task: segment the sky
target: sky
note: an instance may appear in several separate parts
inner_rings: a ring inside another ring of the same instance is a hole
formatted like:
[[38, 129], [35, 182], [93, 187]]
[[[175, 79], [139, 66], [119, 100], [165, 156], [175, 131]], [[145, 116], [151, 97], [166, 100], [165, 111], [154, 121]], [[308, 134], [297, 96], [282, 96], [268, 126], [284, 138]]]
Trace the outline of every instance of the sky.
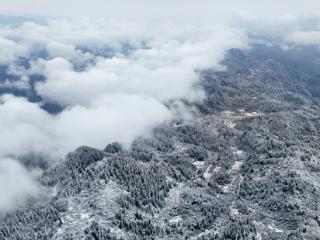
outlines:
[[[252, 41], [249, 36], [268, 39], [281, 45], [285, 49], [307, 45], [320, 45], [320, 22], [316, 12], [320, 9], [320, 2], [315, 0], [292, 0], [272, 1], [226, 0], [222, 1], [196, 0], [137, 0], [133, 1], [117, 0], [106, 1], [102, 0], [8, 0], [1, 2], [0, 13], [5, 15], [41, 17], [47, 21], [36, 21], [24, 20], [18, 24], [0, 23], [0, 88], [8, 91], [0, 95], [0, 210], [7, 210], [22, 204], [24, 199], [30, 196], [42, 196], [44, 192], [35, 179], [39, 173], [39, 169], [30, 169], [21, 161], [31, 156], [45, 159], [50, 166], [59, 161], [63, 161], [65, 155], [80, 146], [85, 145], [102, 149], [108, 144], [116, 141], [128, 148], [137, 137], [150, 137], [153, 129], [162, 124], [167, 124], [174, 120], [190, 118], [194, 112], [189, 103], [201, 103], [206, 97], [203, 90], [199, 86], [199, 78], [197, 71], [209, 68], [216, 70], [227, 70], [221, 63], [226, 52], [231, 48], [248, 49]], [[43, 107], [47, 104], [56, 104], [62, 109], [54, 114]], [[30, 101], [28, 95], [32, 90], [36, 94], [38, 101]], [[33, 76], [43, 76], [43, 81], [33, 82]], [[23, 91], [27, 93], [23, 97], [11, 92]], [[23, 58], [25, 63], [21, 64]]]
[[146, 21], [158, 20], [159, 21], [186, 21], [190, 22], [197, 21], [224, 21], [230, 19], [235, 11], [239, 11], [251, 15], [270, 18], [286, 14], [301, 15], [319, 14], [320, 4], [319, 0], [281, 0], [277, 1], [263, 0], [226, 0], [222, 1], [214, 0], [164, 0], [160, 1], [152, 0], [137, 0], [133, 1], [127, 0], [66, 0], [12, 0], [8, 1], [1, 1], [0, 14], [33, 15], [60, 17], [98, 17]]

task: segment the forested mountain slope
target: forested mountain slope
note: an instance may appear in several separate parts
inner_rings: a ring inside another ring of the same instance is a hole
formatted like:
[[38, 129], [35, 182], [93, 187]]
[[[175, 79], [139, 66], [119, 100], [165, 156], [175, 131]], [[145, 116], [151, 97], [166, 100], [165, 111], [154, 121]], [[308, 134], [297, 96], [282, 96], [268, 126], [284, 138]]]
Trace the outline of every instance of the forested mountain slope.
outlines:
[[225, 59], [226, 71], [217, 72], [210, 70], [200, 72], [200, 85], [204, 88], [207, 97], [203, 103], [193, 106], [197, 111], [192, 119], [173, 122], [155, 129], [152, 138], [137, 139], [129, 150], [116, 143], [108, 145], [105, 149], [99, 150], [88, 147], [80, 147], [66, 156], [65, 160], [46, 170], [39, 179], [42, 185], [51, 190], [51, 196], [37, 201], [30, 200], [29, 205], [0, 215], [0, 239], [53, 239], [57, 240], [78, 239], [92, 240], [121, 239], [232, 239], [236, 240], [258, 239], [320, 239], [320, 161], [320, 109], [319, 100], [320, 72], [315, 54], [311, 50], [283, 52], [279, 49], [256, 46], [246, 51], [231, 49]]

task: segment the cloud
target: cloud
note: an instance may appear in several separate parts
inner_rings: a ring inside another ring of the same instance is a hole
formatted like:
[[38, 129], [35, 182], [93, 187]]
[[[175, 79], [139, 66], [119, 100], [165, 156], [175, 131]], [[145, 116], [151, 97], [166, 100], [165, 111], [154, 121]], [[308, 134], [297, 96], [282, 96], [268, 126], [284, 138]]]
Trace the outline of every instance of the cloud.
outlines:
[[0, 101], [1, 101], [0, 108], [0, 128], [1, 134], [0, 138], [2, 143], [0, 147], [0, 157], [14, 156], [18, 157], [32, 153], [40, 153], [52, 151], [51, 147], [52, 143], [51, 135], [52, 117], [44, 111], [36, 104], [27, 101], [26, 99], [17, 97], [10, 95], [2, 95]]
[[268, 45], [280, 45], [284, 49], [289, 49], [298, 46], [312, 46], [320, 44], [320, 16], [312, 15], [307, 15], [300, 17], [293, 15], [285, 15], [272, 18], [265, 18], [250, 16], [239, 12], [234, 14], [232, 24], [233, 27], [244, 30], [249, 36], [249, 40], [250, 44], [261, 43]]
[[320, 31], [294, 31], [293, 33], [289, 35], [286, 39], [287, 41], [298, 45], [320, 45]]
[[29, 82], [30, 80], [28, 76], [23, 76], [18, 80], [14, 80], [14, 81], [7, 79], [2, 83], [0, 83], [0, 88], [9, 88], [21, 90], [26, 90], [30, 89], [30, 84]]
[[195, 89], [194, 86], [198, 79], [195, 70], [206, 68], [222, 68], [219, 64], [223, 57], [226, 50], [234, 47], [245, 48], [246, 38], [236, 31], [230, 30], [228, 31], [220, 31], [214, 34], [207, 39], [202, 39], [194, 41], [179, 42], [175, 40], [171, 40], [162, 42], [150, 42], [148, 48], [134, 50], [131, 55], [127, 56], [121, 54], [110, 58], [98, 58], [94, 66], [90, 66], [84, 71], [79, 72], [73, 69], [73, 65], [67, 60], [63, 58], [57, 58], [47, 61], [39, 61], [44, 66], [39, 68], [46, 77], [46, 81], [39, 83], [36, 87], [37, 93], [48, 101], [52, 101], [64, 106], [85, 105], [99, 97], [109, 95], [115, 92], [129, 94], [143, 95], [152, 97], [162, 102], [166, 102], [176, 99], [183, 99], [191, 101], [195, 101], [203, 99], [203, 93], [199, 90]]
[[[247, 39], [243, 32], [232, 28], [214, 28], [205, 26], [204, 29], [189, 26], [183, 29], [170, 25], [159, 25], [155, 28], [142, 24], [129, 23], [112, 20], [99, 20], [80, 19], [76, 20], [54, 20], [44, 24], [33, 22], [25, 22], [18, 26], [6, 26], [0, 31], [0, 35], [10, 47], [8, 51], [13, 57], [8, 63], [9, 68], [8, 73], [18, 78], [4, 81], [1, 86], [19, 89], [29, 89], [34, 84], [36, 93], [42, 102], [29, 102], [27, 98], [5, 95], [1, 96], [0, 113], [0, 126], [1, 136], [0, 157], [12, 156], [18, 159], [29, 154], [39, 154], [50, 159], [59, 159], [68, 152], [81, 145], [103, 148], [108, 143], [118, 141], [128, 146], [135, 138], [150, 133], [151, 129], [176, 117], [189, 115], [186, 108], [181, 101], [200, 102], [205, 98], [202, 88], [196, 87], [198, 80], [197, 70], [208, 68], [223, 69], [220, 63], [229, 48], [247, 48]], [[64, 108], [59, 114], [50, 114], [40, 107], [45, 103], [56, 103]], [[44, 75], [44, 80], [31, 84], [33, 74]], [[19, 57], [27, 58], [28, 64], [19, 65]], [[15, 45], [20, 46], [25, 50], [20, 54], [16, 50]], [[105, 55], [104, 51], [113, 52]], [[174, 101], [175, 107], [169, 105]]]
[[299, 27], [299, 21], [300, 21], [298, 17], [294, 15], [284, 15], [273, 18], [268, 18], [258, 17], [254, 15], [248, 15], [244, 13], [239, 12], [235, 12], [233, 16], [233, 26], [240, 29], [243, 29], [251, 35], [255, 37], [259, 37], [271, 40], [278, 40], [281, 39], [282, 41], [285, 36], [295, 30]]
[[31, 174], [18, 162], [12, 159], [1, 159], [0, 162], [0, 211], [5, 211], [13, 209], [18, 206], [24, 203], [27, 198], [32, 197], [40, 196], [42, 193], [42, 191], [38, 184], [35, 182]]
[[[169, 122], [176, 118], [190, 118], [193, 109], [189, 109], [183, 102], [201, 102], [204, 98], [204, 91], [197, 86], [198, 80], [197, 71], [207, 68], [224, 69], [221, 63], [227, 50], [231, 48], [247, 48], [247, 38], [243, 31], [228, 27], [221, 28], [206, 26], [202, 28], [189, 26], [181, 28], [168, 24], [154, 26], [117, 21], [80, 19], [81, 20], [54, 20], [44, 24], [33, 22], [25, 22], [17, 26], [5, 26], [0, 31], [0, 46], [4, 47], [0, 52], [0, 59], [8, 68], [7, 75], [12, 77], [2, 81], [2, 86], [15, 89], [34, 90], [38, 100], [29, 101], [27, 97], [20, 97], [4, 93], [0, 98], [0, 159], [5, 159], [0, 162], [0, 185], [17, 186], [9, 189], [3, 188], [0, 199], [0, 208], [10, 209], [22, 203], [15, 203], [13, 199], [25, 199], [29, 196], [37, 196], [41, 192], [30, 173], [17, 161], [8, 159], [22, 159], [28, 156], [40, 156], [48, 160], [49, 164], [62, 158], [68, 152], [82, 145], [87, 145], [102, 149], [109, 143], [117, 141], [128, 147], [137, 137], [149, 135], [156, 126]], [[52, 114], [45, 110], [42, 105], [55, 103], [63, 107], [60, 112]], [[34, 74], [40, 74], [45, 78], [37, 82], [32, 82]]]
[[48, 54], [50, 58], [60, 57], [68, 59], [78, 58], [81, 57], [81, 52], [77, 51], [74, 45], [70, 44], [66, 44], [64, 43], [51, 41], [51, 42], [48, 43], [46, 47]]
[[152, 128], [171, 119], [172, 116], [169, 110], [162, 104], [153, 99], [146, 97], [134, 95], [114, 95], [101, 98], [95, 101], [87, 107], [79, 106], [69, 108], [57, 115], [52, 115], [40, 108], [39, 104], [29, 102], [24, 98], [17, 97], [10, 95], [2, 96], [2, 103], [0, 106], [0, 129], [1, 133], [0, 140], [3, 144], [0, 147], [0, 156], [11, 156], [18, 158], [27, 155], [31, 153], [45, 155], [49, 158], [54, 159], [60, 158], [68, 152], [82, 145], [89, 145], [102, 149], [106, 144], [114, 141], [118, 141], [128, 146], [135, 138], [141, 135], [147, 135]]
[[91, 54], [97, 55], [110, 56], [117, 52], [122, 52], [124, 45], [129, 48], [140, 48], [142, 43], [149, 40], [153, 34], [151, 27], [149, 30], [142, 24], [138, 24], [105, 19], [97, 20], [93, 20], [85, 18], [71, 20], [65, 20], [61, 19], [49, 20], [45, 23], [41, 23], [33, 21], [27, 21], [17, 26], [5, 25], [0, 28], [0, 64], [11, 64], [20, 57], [30, 58], [31, 57], [47, 57], [51, 58], [60, 57], [65, 58], [75, 63], [81, 63], [92, 60], [95, 57]]
[[71, 144], [70, 148], [90, 143], [90, 145], [103, 148], [107, 142], [118, 141], [128, 146], [133, 140], [139, 136], [148, 134], [155, 126], [170, 120], [172, 116], [169, 110], [163, 104], [151, 98], [137, 95], [124, 95], [116, 95], [106, 96], [96, 101], [88, 108], [78, 106], [63, 112], [58, 118], [58, 123], [57, 128], [67, 143]]
[[26, 55], [26, 51], [25, 47], [24, 47], [9, 39], [4, 38], [0, 37], [0, 64], [4, 65], [8, 64], [12, 62], [19, 56], [24, 56]]
[[[272, 36], [272, 39], [283, 43], [308, 44], [316, 44], [318, 40], [317, 22], [314, 18], [302, 19], [291, 15], [258, 21], [258, 18], [238, 15], [233, 19], [238, 23], [230, 27], [195, 26], [177, 27], [171, 24], [155, 25], [109, 20], [91, 20], [87, 18], [68, 20], [50, 20], [45, 24], [34, 22], [25, 22], [15, 27], [6, 26], [0, 30], [0, 60], [9, 66], [8, 73], [16, 77], [20, 80], [5, 79], [0, 86], [18, 89], [30, 89], [32, 76], [36, 74], [44, 75], [44, 80], [35, 83], [35, 92], [42, 102], [30, 102], [25, 98], [21, 98], [10, 95], [3, 95], [0, 107], [0, 129], [2, 133], [0, 140], [4, 143], [0, 147], [0, 157], [14, 156], [18, 158], [31, 153], [45, 155], [49, 158], [61, 158], [64, 154], [82, 144], [100, 148], [112, 141], [120, 141], [128, 146], [137, 137], [148, 134], [153, 127], [171, 120], [178, 115], [187, 117], [188, 113], [181, 113], [181, 109], [187, 110], [180, 101], [201, 102], [205, 97], [203, 91], [196, 86], [198, 81], [197, 71], [206, 68], [223, 69], [220, 63], [229, 48], [245, 48], [249, 45], [246, 33], [255, 33], [258, 37]], [[47, 113], [41, 106], [45, 103], [55, 103], [63, 107], [62, 113], [54, 114]], [[17, 63], [20, 57], [27, 58], [28, 64], [21, 66]], [[179, 106], [179, 110], [167, 104], [173, 102]]]

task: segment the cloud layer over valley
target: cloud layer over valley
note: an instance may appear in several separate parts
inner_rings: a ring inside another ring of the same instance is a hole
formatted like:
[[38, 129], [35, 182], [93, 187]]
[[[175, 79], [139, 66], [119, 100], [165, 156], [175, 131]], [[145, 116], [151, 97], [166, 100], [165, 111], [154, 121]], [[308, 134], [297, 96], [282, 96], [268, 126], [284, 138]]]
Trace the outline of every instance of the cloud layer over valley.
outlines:
[[[0, 114], [1, 140], [4, 144], [0, 147], [0, 156], [8, 156], [18, 158], [30, 153], [43, 155], [53, 159], [61, 158], [68, 152], [81, 145], [87, 145], [100, 148], [113, 141], [118, 141], [128, 146], [135, 138], [147, 134], [153, 127], [171, 120], [175, 117], [168, 103], [181, 101], [194, 102], [201, 102], [204, 97], [203, 91], [196, 87], [198, 77], [196, 70], [207, 68], [221, 69], [219, 62], [223, 59], [226, 49], [246, 47], [246, 37], [242, 32], [231, 28], [213, 30], [203, 33], [199, 31], [191, 37], [184, 31], [176, 31], [152, 30], [145, 26], [128, 24], [121, 22], [92, 22], [88, 20], [75, 21], [57, 20], [44, 25], [28, 21], [17, 27], [4, 27], [1, 33], [3, 41], [1, 49], [5, 49], [0, 57], [8, 68], [9, 78], [4, 81], [3, 88], [18, 88], [22, 85], [26, 92], [33, 91], [40, 101], [30, 101], [24, 96], [17, 96], [6, 94], [1, 97]], [[59, 112], [53, 115], [41, 107], [45, 103], [57, 104], [63, 109]], [[32, 81], [34, 76], [44, 76], [42, 81]], [[22, 58], [27, 60], [21, 64]], [[104, 27], [98, 28], [99, 24]]]
[[[307, 45], [318, 46], [320, 42], [320, 22], [318, 17], [288, 15], [262, 19], [239, 13], [232, 15], [230, 9], [231, 0], [222, 5], [221, 13], [228, 12], [233, 18], [226, 22], [222, 14], [208, 13], [212, 8], [206, 10], [206, 4], [196, 7], [194, 3], [186, 4], [185, 13], [195, 11], [195, 18], [206, 20], [206, 24], [188, 24], [178, 21], [176, 12], [171, 7], [164, 16], [153, 15], [156, 5], [152, 6], [146, 16], [139, 17], [141, 9], [128, 16], [138, 21], [109, 20], [108, 17], [113, 17], [111, 11], [107, 17], [95, 20], [86, 17], [78, 18], [37, 18], [0, 16], [0, 196], [0, 210], [9, 209], [20, 203], [11, 200], [32, 195], [38, 196], [42, 191], [34, 181], [34, 175], [21, 164], [22, 160], [31, 156], [45, 159], [49, 165], [60, 160], [69, 152], [82, 145], [103, 149], [107, 144], [117, 141], [128, 147], [139, 136], [148, 136], [155, 127], [189, 114], [189, 103], [201, 103], [206, 97], [199, 84], [199, 72], [203, 69], [226, 70], [222, 63], [226, 52], [231, 48], [247, 49], [252, 44], [278, 44], [284, 50]], [[30, 8], [31, 4], [22, 9], [15, 8], [14, 1], [3, 5], [3, 13], [21, 13], [42, 15]], [[293, 13], [299, 15], [301, 5], [300, 1], [292, 1]], [[51, 11], [48, 2], [43, 5], [39, 1], [28, 0]], [[52, 8], [52, 12], [57, 12], [63, 2], [59, 0]], [[84, 1], [79, 1], [79, 13], [85, 9]], [[276, 12], [283, 14], [284, 7], [283, 3]], [[262, 10], [257, 4], [252, 4], [252, 9]], [[237, 4], [231, 8], [241, 9]], [[267, 3], [267, 9], [274, 7]], [[50, 15], [43, 10], [43, 15]], [[217, 20], [208, 16], [216, 16]], [[69, 17], [67, 12], [62, 14]]]

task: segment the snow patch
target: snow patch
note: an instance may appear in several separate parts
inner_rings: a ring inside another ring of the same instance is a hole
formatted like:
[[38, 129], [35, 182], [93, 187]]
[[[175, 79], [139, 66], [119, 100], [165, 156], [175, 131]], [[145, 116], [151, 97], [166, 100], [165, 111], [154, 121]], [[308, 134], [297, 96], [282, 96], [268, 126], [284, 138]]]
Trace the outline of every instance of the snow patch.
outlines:
[[205, 163], [204, 161], [194, 161], [192, 164], [198, 168], [199, 170], [199, 168], [203, 168]]
[[208, 179], [209, 181], [212, 175], [210, 172], [210, 170], [212, 166], [213, 165], [209, 165], [205, 172], [204, 171], [203, 177], [206, 178], [204, 179], [208, 181]]
[[282, 233], [283, 231], [284, 230], [275, 227], [274, 224], [268, 224], [268, 228], [273, 231], [277, 233]]
[[239, 171], [242, 164], [242, 161], [235, 161], [231, 168], [232, 171], [234, 172], [238, 172]]
[[178, 216], [171, 218], [169, 221], [170, 224], [177, 224], [181, 222], [182, 220], [181, 216]]

